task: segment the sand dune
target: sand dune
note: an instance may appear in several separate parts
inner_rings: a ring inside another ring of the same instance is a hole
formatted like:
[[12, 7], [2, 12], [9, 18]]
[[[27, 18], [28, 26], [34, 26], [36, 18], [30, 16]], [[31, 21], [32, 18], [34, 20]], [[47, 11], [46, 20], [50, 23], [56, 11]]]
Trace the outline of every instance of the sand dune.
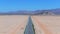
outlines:
[[17, 15], [8, 15], [10, 16], [7, 15], [5, 16], [0, 16], [0, 34], [24, 34], [24, 31], [27, 24], [28, 16], [23, 16], [19, 15], [21, 16]]

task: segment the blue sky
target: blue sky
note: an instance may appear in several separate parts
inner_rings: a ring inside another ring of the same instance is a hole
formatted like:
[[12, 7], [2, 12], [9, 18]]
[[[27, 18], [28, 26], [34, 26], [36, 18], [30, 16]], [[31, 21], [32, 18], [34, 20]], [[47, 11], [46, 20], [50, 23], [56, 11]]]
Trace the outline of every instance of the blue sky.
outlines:
[[38, 9], [42, 10], [47, 9], [51, 9], [60, 8], [60, 0], [0, 0], [0, 12], [3, 11], [3, 12], [6, 11], [10, 11], [23, 10], [40, 10]]

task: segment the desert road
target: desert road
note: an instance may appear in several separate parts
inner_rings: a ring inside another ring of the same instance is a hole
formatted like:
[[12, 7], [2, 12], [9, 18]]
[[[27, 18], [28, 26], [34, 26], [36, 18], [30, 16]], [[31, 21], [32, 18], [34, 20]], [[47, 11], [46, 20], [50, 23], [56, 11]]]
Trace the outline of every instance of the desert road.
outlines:
[[[30, 19], [28, 15], [1, 15], [0, 18], [0, 34], [23, 34], [26, 33], [24, 34], [28, 33], [26, 34], [30, 33], [29, 34], [31, 33], [29, 32], [33, 32], [31, 34], [55, 34], [60, 34], [60, 16], [30, 16]], [[32, 23], [34, 26], [34, 31], [35, 31], [34, 33], [33, 30]], [[30, 28], [30, 31], [29, 30]]]
[[24, 34], [35, 34], [34, 27], [31, 17], [32, 16], [29, 16], [27, 25], [26, 26]]

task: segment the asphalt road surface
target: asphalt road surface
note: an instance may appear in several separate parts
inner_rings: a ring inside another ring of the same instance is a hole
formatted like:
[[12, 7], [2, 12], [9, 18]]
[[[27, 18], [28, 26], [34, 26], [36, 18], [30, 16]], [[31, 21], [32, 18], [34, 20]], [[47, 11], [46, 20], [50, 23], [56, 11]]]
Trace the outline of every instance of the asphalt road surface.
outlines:
[[32, 21], [31, 18], [32, 17], [29, 17], [27, 26], [26, 26], [24, 34], [35, 34], [33, 27], [34, 29], [33, 25], [34, 26]]

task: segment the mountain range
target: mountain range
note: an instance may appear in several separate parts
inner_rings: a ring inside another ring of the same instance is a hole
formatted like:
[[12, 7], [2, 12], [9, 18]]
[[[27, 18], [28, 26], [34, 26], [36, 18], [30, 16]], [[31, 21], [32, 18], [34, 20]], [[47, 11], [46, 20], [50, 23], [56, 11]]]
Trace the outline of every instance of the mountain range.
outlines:
[[8, 12], [4, 13], [1, 13], [0, 11], [0, 15], [41, 15], [45, 14], [48, 15], [48, 14], [52, 15], [52, 14], [56, 15], [60, 15], [60, 8], [56, 9], [51, 9], [45, 10], [41, 10], [29, 11], [25, 10], [13, 11]]

